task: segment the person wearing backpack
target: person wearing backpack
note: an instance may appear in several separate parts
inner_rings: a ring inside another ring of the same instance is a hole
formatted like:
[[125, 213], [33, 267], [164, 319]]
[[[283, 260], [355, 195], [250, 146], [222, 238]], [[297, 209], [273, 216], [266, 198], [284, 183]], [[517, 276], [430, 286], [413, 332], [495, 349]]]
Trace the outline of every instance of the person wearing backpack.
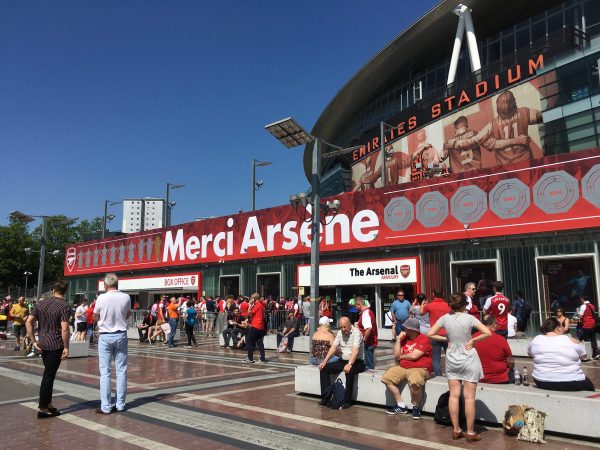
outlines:
[[580, 306], [577, 311], [579, 317], [582, 325], [582, 341], [590, 341], [592, 349], [592, 359], [600, 359], [600, 353], [598, 350], [596, 335], [596, 319], [595, 315], [596, 311], [594, 305], [591, 304], [589, 296], [583, 294], [580, 298]]
[[[343, 371], [346, 375], [346, 386], [343, 405], [339, 408], [346, 409], [352, 405], [352, 397], [356, 376], [365, 370], [365, 366], [363, 358], [363, 339], [359, 329], [353, 326], [348, 317], [342, 317], [339, 322], [340, 329], [337, 334], [332, 345], [323, 361], [319, 366], [320, 374], [321, 399], [318, 404], [325, 407], [328, 403], [329, 399], [325, 394], [328, 388], [331, 384], [331, 374], [339, 374]], [[330, 358], [335, 354], [337, 349], [341, 350], [341, 359], [334, 362], [329, 362]]]
[[524, 332], [526, 329], [528, 320], [531, 313], [532, 309], [528, 302], [523, 298], [525, 294], [519, 289], [516, 293], [516, 298], [512, 302], [512, 314], [516, 317], [517, 321], [517, 332]]

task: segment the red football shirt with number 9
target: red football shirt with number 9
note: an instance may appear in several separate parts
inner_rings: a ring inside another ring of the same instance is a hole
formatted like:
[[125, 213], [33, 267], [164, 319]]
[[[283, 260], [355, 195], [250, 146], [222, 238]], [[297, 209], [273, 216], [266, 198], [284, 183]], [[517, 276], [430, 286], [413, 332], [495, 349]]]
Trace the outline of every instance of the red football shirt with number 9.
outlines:
[[490, 303], [488, 310], [489, 314], [495, 318], [497, 325], [496, 330], [507, 330], [508, 326], [508, 321], [507, 317], [510, 310], [510, 300], [500, 293], [498, 293], [488, 299]]

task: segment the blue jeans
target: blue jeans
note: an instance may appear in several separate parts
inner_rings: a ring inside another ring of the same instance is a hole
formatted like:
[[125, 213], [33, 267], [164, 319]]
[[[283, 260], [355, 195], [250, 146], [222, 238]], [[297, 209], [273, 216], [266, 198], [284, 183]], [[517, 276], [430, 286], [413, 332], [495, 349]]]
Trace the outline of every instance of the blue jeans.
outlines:
[[168, 322], [171, 328], [171, 330], [169, 334], [167, 342], [169, 347], [173, 347], [174, 345], [174, 340], [175, 334], [177, 330], [178, 322], [179, 319], [171, 318], [169, 318], [169, 322]]
[[375, 365], [374, 354], [375, 346], [366, 346], [365, 344], [364, 349], [364, 361], [366, 369], [374, 369]]
[[437, 376], [442, 376], [441, 365], [441, 356], [442, 348], [446, 353], [448, 345], [447, 342], [439, 342], [431, 339], [432, 349], [432, 362], [434, 374]]
[[396, 337], [397, 335], [398, 337], [403, 330], [404, 332], [404, 328], [403, 325], [404, 321], [397, 320], [395, 324]]
[[[318, 366], [322, 363], [323, 359], [317, 358], [313, 356], [310, 356], [309, 359], [309, 364], [313, 365]], [[334, 355], [328, 360], [328, 363], [332, 363], [338, 361], [340, 358], [338, 356]]]
[[103, 412], [109, 413], [112, 409], [111, 376], [113, 357], [115, 362], [116, 380], [116, 398], [115, 405], [118, 410], [124, 410], [127, 390], [127, 373], [128, 345], [127, 334], [124, 330], [123, 332], [107, 333], [101, 333], [99, 337], [98, 347], [99, 359], [101, 408]]

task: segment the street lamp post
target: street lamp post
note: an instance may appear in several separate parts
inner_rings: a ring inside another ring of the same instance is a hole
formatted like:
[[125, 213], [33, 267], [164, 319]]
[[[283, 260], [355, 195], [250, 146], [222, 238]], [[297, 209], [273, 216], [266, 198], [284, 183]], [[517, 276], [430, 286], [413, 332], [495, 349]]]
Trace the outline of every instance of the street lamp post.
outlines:
[[255, 197], [256, 191], [263, 187], [263, 181], [256, 181], [256, 167], [260, 167], [267, 166], [272, 164], [272, 162], [264, 161], [259, 161], [253, 158], [252, 163], [252, 211], [256, 210], [255, 209]]
[[[387, 183], [391, 180], [387, 180], [386, 159], [385, 137], [386, 129], [394, 128], [392, 126], [382, 121], [380, 123], [380, 146], [381, 152], [380, 150], [381, 156], [381, 173], [382, 187], [386, 187]], [[397, 180], [394, 181], [397, 182]]]
[[111, 214], [112, 215], [108, 215], [108, 206], [113, 206], [122, 203], [122, 201], [118, 201], [116, 202], [108, 200], [105, 200], [104, 203], [103, 228], [102, 226], [101, 238], [104, 239], [106, 234], [107, 228], [107, 221], [111, 221], [115, 216]]
[[[348, 148], [343, 148], [329, 143], [308, 133], [290, 117], [265, 126], [267, 131], [288, 148], [292, 148], [313, 142], [311, 180], [311, 231], [312, 235], [311, 244], [311, 314], [311, 336], [317, 329], [317, 302], [319, 298], [319, 275], [320, 253], [320, 212], [321, 208], [320, 199], [321, 146], [322, 142], [338, 150], [327, 154], [328, 157], [338, 156], [353, 151], [361, 146], [356, 146]], [[337, 208], [339, 208], [339, 202], [337, 202]]]
[[170, 194], [170, 189], [178, 189], [186, 186], [183, 184], [175, 184], [167, 182], [166, 185], [166, 199], [164, 207], [163, 215], [164, 219], [163, 222], [163, 226], [166, 227], [170, 226], [171, 218], [171, 204], [169, 200]]
[[[42, 233], [40, 241], [40, 249], [39, 251], [40, 255], [38, 275], [38, 280], [36, 294], [36, 299], [40, 298], [42, 293], [45, 262], [47, 231], [47, 220], [49, 216], [41, 215], [28, 215], [19, 211], [14, 211], [10, 213], [11, 217], [22, 222], [27, 223], [34, 221], [34, 218], [42, 218]], [[66, 221], [71, 223], [75, 222], [79, 218], [67, 218]], [[58, 255], [61, 251], [55, 250], [51, 253], [54, 255]], [[32, 252], [32, 248], [25, 248], [25, 252]]]
[[28, 271], [26, 271], [24, 272], [25, 280], [25, 295], [23, 296], [27, 297], [28, 279], [28, 277], [32, 275], [32, 273]]

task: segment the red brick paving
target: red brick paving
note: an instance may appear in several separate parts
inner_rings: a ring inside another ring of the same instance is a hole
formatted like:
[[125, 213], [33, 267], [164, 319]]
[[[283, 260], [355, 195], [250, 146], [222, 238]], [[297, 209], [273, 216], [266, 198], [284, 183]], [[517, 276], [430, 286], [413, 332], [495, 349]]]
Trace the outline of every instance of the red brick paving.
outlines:
[[[293, 384], [281, 386], [273, 385], [293, 381], [292, 369], [269, 366], [247, 366], [240, 363], [244, 353], [220, 349], [216, 344], [185, 351], [179, 347], [173, 352], [165, 352], [162, 346], [149, 347], [132, 343], [128, 374], [129, 380], [142, 386], [129, 388], [129, 394], [144, 391], [144, 387], [156, 382], [171, 381], [156, 387], [152, 395], [172, 386], [191, 386], [187, 393], [198, 395], [219, 394], [216, 398], [237, 404], [268, 409], [272, 414], [246, 410], [200, 399], [177, 403], [172, 401], [186, 398], [179, 395], [170, 395], [156, 401], [156, 408], [161, 408], [161, 402], [170, 402], [171, 406], [185, 405], [206, 413], [226, 416], [233, 419], [256, 422], [282, 431], [308, 433], [314, 437], [327, 436], [343, 441], [351, 442], [354, 446], [419, 448], [381, 438], [284, 417], [279, 413], [288, 413], [309, 418], [374, 430], [377, 433], [389, 433], [461, 447], [485, 448], [489, 450], [539, 448], [534, 444], [524, 443], [503, 435], [498, 429], [481, 427], [483, 441], [469, 445], [464, 441], [453, 441], [450, 436], [451, 429], [435, 424], [428, 416], [417, 422], [406, 416], [387, 416], [383, 408], [356, 406], [348, 410], [334, 411], [317, 406], [315, 398], [294, 395]], [[6, 449], [43, 448], [70, 449], [101, 448], [119, 449], [140, 448], [59, 419], [36, 420], [35, 410], [17, 404], [0, 405], [3, 427], [1, 448]], [[235, 448], [228, 444], [182, 430], [168, 423], [147, 423], [142, 416], [135, 414], [135, 407], [129, 412], [107, 416], [97, 416], [91, 407], [68, 397], [55, 397], [55, 406], [64, 409], [75, 409], [68, 414], [178, 448]], [[63, 373], [59, 370], [58, 379], [98, 389], [98, 366], [96, 357], [69, 359], [61, 364], [61, 369], [77, 373]], [[6, 360], [18, 352], [12, 352], [13, 341], [0, 341], [1, 366], [41, 376], [42, 366], [39, 359]], [[194, 391], [194, 385], [221, 380], [228, 380], [276, 372], [289, 372], [289, 376], [269, 380]], [[590, 448], [590, 444], [560, 441], [549, 437], [545, 449], [550, 450], [566, 448], [579, 449]], [[275, 363], [305, 363], [306, 355], [269, 355]], [[584, 364], [584, 369], [598, 386], [600, 380], [600, 362]], [[0, 377], [0, 401], [9, 398], [6, 392], [12, 384], [4, 377]], [[30, 385], [29, 390], [20, 385], [24, 396], [36, 396], [39, 385]], [[223, 356], [223, 361], [192, 359], [192, 355]], [[247, 392], [228, 393], [232, 391], [269, 385], [269, 389], [254, 389]], [[519, 359], [519, 370], [525, 364], [530, 368], [530, 360]], [[138, 349], [152, 353], [151, 355], [135, 354]], [[240, 361], [229, 361], [233, 356]], [[390, 365], [391, 360], [381, 364]]]

